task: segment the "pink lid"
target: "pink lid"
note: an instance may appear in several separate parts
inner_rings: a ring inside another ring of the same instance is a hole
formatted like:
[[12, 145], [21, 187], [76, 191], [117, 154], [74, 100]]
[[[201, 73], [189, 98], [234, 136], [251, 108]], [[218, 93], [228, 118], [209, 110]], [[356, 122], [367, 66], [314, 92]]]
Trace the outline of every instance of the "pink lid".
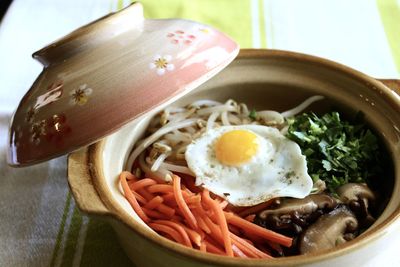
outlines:
[[44, 69], [20, 103], [13, 117], [10, 129], [8, 161], [10, 165], [19, 166], [35, 164], [67, 153], [90, 144], [115, 131], [127, 123], [168, 101], [176, 98], [188, 92], [212, 77], [232, 61], [239, 52], [239, 47], [234, 41], [219, 31], [193, 21], [174, 19], [151, 20], [143, 18], [143, 9], [141, 3], [136, 3], [119, 12], [106, 16], [79, 29], [37, 52], [33, 56], [44, 64]]

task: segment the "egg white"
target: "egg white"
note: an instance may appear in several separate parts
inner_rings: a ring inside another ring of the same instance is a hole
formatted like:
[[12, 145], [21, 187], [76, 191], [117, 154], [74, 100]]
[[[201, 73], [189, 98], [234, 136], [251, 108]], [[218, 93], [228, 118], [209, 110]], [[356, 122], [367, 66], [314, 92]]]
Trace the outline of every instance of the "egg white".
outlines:
[[[288, 139], [275, 128], [271, 127], [256, 125], [242, 125], [238, 126], [222, 126], [218, 128], [211, 129], [195, 140], [187, 147], [185, 155], [188, 166], [196, 177], [196, 185], [206, 188], [215, 194], [225, 199], [230, 203], [236, 206], [252, 206], [276, 197], [289, 197], [302, 198], [310, 194], [313, 184], [311, 177], [307, 174], [307, 165], [305, 156], [302, 155], [300, 147], [294, 142]], [[216, 154], [214, 150], [215, 143], [222, 134], [234, 130], [246, 130], [253, 133], [257, 136], [258, 149], [256, 153], [249, 161], [237, 166], [231, 166], [223, 164], [216, 158]]]

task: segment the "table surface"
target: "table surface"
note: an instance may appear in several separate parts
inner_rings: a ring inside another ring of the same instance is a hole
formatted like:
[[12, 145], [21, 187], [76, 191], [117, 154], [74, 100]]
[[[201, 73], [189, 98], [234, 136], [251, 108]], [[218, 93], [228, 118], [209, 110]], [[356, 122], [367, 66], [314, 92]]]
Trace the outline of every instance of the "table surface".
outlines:
[[[0, 230], [0, 266], [131, 266], [130, 262], [119, 245], [114, 233], [109, 225], [97, 219], [88, 218], [79, 212], [69, 191], [66, 176], [66, 156], [31, 167], [16, 169], [7, 166], [5, 158], [9, 120], [19, 101], [42, 70], [42, 66], [31, 58], [31, 54], [45, 45], [86, 23], [129, 4], [129, 1], [115, 0], [72, 0], [68, 1], [54, 0], [14, 0], [0, 23]], [[347, 65], [377, 78], [400, 78], [400, 35], [397, 29], [400, 24], [400, 0], [302, 0], [194, 0], [190, 1], [170, 0], [144, 0], [145, 16], [149, 18], [183, 17], [212, 25], [227, 33], [240, 43], [241, 47], [286, 49], [324, 57]], [[369, 266], [400, 266], [396, 251], [400, 246], [400, 237], [384, 247], [378, 257], [371, 259]], [[400, 235], [400, 225], [394, 230]]]

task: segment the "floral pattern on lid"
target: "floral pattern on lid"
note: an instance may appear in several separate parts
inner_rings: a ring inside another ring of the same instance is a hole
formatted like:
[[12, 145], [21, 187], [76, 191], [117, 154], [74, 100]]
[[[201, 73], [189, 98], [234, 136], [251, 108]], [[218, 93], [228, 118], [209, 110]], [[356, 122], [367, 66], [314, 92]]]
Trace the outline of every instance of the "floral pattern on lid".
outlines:
[[47, 90], [43, 92], [44, 93], [36, 97], [36, 103], [35, 103], [33, 108], [37, 110], [38, 109], [57, 101], [62, 97], [63, 93], [63, 89], [64, 85], [63, 81], [59, 80], [57, 80], [47, 86]]
[[[39, 145], [43, 141], [47, 141], [47, 143], [51, 142], [57, 144], [61, 142], [67, 134], [71, 133], [71, 129], [65, 120], [67, 120], [65, 114], [55, 114], [49, 118], [35, 122], [31, 126], [29, 131], [30, 133], [30, 142], [35, 145]], [[21, 138], [21, 131], [19, 136]]]
[[43, 49], [35, 53], [34, 57], [44, 64], [44, 70], [24, 97], [15, 113], [10, 130], [8, 161], [12, 165], [29, 165], [61, 155], [87, 145], [117, 130], [127, 123], [154, 109], [159, 108], [187, 93], [216, 74], [234, 59], [239, 51], [238, 45], [224, 34], [207, 26], [188, 20], [173, 19], [159, 20], [144, 19], [142, 5], [137, 2], [119, 12], [103, 18], [76, 31]]
[[198, 28], [198, 31], [204, 34], [212, 34], [213, 32], [211, 28], [204, 26], [202, 26]]
[[90, 95], [92, 94], [93, 90], [86, 85], [88, 84], [82, 84], [76, 89], [71, 91], [70, 94], [70, 104], [75, 105], [85, 105], [88, 100]]
[[153, 60], [154, 61], [149, 64], [150, 69], [156, 69], [156, 73], [159, 75], [164, 75], [166, 71], [173, 71], [175, 67], [171, 62], [172, 56], [168, 55], [163, 56], [157, 55], [156, 55]]
[[193, 43], [196, 39], [196, 36], [193, 34], [189, 33], [185, 33], [185, 31], [180, 30], [176, 30], [176, 31], [168, 33], [167, 36], [173, 44], [184, 44], [189, 45]]
[[37, 145], [41, 142], [41, 138], [46, 135], [46, 121], [44, 120], [41, 121], [33, 123], [30, 129], [31, 137], [30, 135], [30, 140], [33, 144]]

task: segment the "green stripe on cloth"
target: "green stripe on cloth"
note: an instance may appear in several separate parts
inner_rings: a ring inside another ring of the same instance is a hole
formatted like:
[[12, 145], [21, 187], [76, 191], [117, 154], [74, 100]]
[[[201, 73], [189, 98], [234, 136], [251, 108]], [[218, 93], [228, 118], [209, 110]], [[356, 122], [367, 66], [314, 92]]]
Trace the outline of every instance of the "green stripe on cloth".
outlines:
[[184, 2], [180, 0], [140, 0], [144, 7], [145, 18], [183, 18], [197, 21], [214, 27], [227, 34], [239, 43], [242, 48], [248, 47], [246, 48], [252, 47], [250, 1], [246, 0], [217, 1], [213, 0], [193, 0]]
[[65, 247], [62, 261], [61, 266], [71, 266], [75, 252], [76, 244], [79, 235], [79, 231], [82, 225], [82, 217], [77, 207], [75, 207], [73, 213], [69, 230]]
[[123, 0], [118, 0], [117, 5], [117, 10], [119, 10], [123, 8], [124, 6]]
[[264, 1], [262, 0], [258, 0], [259, 2], [259, 6], [260, 30], [261, 44], [261, 48], [267, 48], [266, 31], [265, 22], [265, 18], [264, 13], [265, 15], [264, 8]]
[[65, 223], [66, 225], [66, 219], [68, 214], [69, 208], [71, 202], [71, 198], [72, 198], [71, 194], [68, 190], [66, 201], [64, 208], [62, 217], [58, 233], [56, 238], [56, 242], [52, 255], [50, 266], [54, 266], [55, 262], [56, 259], [60, 248], [61, 242], [62, 237], [64, 233]]
[[387, 38], [393, 57], [395, 63], [398, 71], [400, 74], [400, 6], [396, 0], [377, 0], [377, 4], [378, 8], [384, 28]]
[[134, 266], [133, 264], [126, 255], [118, 242], [118, 240], [115, 233], [109, 224], [105, 222], [101, 221], [97, 219], [91, 219], [89, 222], [86, 239], [84, 247], [80, 266], [91, 266], [116, 266], [120, 267], [129, 266]]

